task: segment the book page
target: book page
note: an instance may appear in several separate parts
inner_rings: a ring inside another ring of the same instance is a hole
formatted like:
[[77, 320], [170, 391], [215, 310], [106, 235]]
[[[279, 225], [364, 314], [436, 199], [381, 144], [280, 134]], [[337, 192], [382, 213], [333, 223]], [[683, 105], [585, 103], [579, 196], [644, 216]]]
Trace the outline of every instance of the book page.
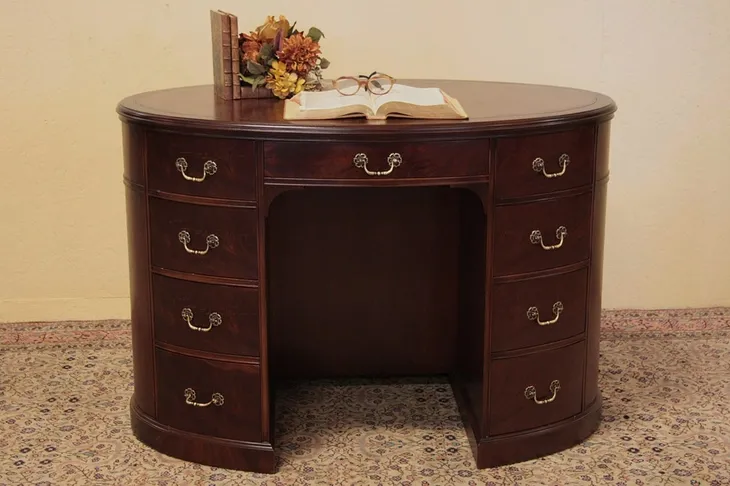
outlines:
[[369, 93], [363, 90], [351, 96], [345, 96], [334, 90], [329, 91], [304, 91], [300, 94], [301, 110], [322, 110], [339, 109], [350, 106], [361, 105], [370, 106], [371, 102]]
[[441, 105], [446, 103], [443, 94], [439, 88], [418, 88], [396, 83], [393, 86], [390, 92], [385, 95], [378, 96], [374, 96], [374, 111], [377, 112], [382, 105], [392, 101], [396, 101], [415, 105], [424, 106]]

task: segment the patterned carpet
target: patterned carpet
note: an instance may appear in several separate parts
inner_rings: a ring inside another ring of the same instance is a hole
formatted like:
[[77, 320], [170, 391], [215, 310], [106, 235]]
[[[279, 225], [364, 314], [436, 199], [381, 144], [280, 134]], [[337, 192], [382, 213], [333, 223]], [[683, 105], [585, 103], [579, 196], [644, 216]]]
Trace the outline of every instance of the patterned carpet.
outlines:
[[604, 419], [597, 433], [582, 445], [545, 458], [490, 470], [477, 471], [448, 384], [435, 379], [427, 384], [404, 381], [380, 382], [357, 381], [305, 383], [283, 391], [277, 403], [277, 425], [279, 472], [275, 475], [252, 474], [202, 466], [169, 458], [142, 445], [130, 433], [128, 404], [132, 389], [130, 331], [127, 321], [0, 324], [0, 485], [224, 485], [406, 485], [419, 486], [452, 485], [729, 485], [730, 479], [730, 308], [671, 311], [613, 311], [603, 313], [600, 386], [604, 397]]

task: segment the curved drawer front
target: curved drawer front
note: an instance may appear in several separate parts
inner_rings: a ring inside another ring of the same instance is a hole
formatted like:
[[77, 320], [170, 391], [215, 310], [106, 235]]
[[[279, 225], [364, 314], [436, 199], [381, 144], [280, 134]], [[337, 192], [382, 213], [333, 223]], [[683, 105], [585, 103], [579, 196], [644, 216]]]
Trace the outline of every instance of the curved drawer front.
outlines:
[[152, 278], [154, 313], [155, 340], [191, 349], [235, 355], [259, 356], [258, 289], [226, 285], [198, 283], [155, 274]]
[[148, 181], [150, 190], [205, 197], [251, 201], [255, 201], [255, 158], [254, 143], [251, 141], [156, 132], [148, 132]]
[[590, 184], [592, 180], [594, 161], [595, 127], [591, 125], [568, 131], [546, 134], [501, 139], [497, 142], [496, 155], [496, 179], [495, 194], [497, 198], [518, 197], [549, 193]]
[[182, 203], [151, 197], [149, 206], [150, 216], [150, 233], [151, 261], [153, 266], [163, 268], [192, 273], [235, 278], [257, 279], [257, 213], [255, 209], [221, 207]]
[[490, 402], [489, 435], [496, 435], [526, 430], [554, 423], [580, 413], [582, 405], [582, 381], [585, 346], [582, 341], [570, 346], [550, 351], [541, 352], [519, 357], [493, 360], [490, 373]]
[[584, 331], [586, 317], [585, 313], [587, 286], [587, 268], [565, 274], [537, 278], [495, 285], [494, 290], [492, 322], [492, 351], [504, 351], [546, 344], [575, 336]]
[[525, 273], [553, 268], [586, 260], [590, 253], [590, 219], [592, 204], [592, 193], [587, 193], [576, 196], [564, 197], [552, 200], [510, 205], [497, 207], [495, 213], [495, 233], [494, 276]]
[[159, 422], [181, 430], [217, 437], [257, 442], [261, 440], [261, 399], [259, 366], [226, 362], [191, 357], [156, 349], [158, 404], [157, 410]]
[[451, 178], [485, 177], [488, 172], [489, 144], [488, 140], [412, 143], [390, 142], [364, 143], [265, 142], [265, 177], [272, 179], [314, 179], [326, 181], [363, 181], [412, 180]]

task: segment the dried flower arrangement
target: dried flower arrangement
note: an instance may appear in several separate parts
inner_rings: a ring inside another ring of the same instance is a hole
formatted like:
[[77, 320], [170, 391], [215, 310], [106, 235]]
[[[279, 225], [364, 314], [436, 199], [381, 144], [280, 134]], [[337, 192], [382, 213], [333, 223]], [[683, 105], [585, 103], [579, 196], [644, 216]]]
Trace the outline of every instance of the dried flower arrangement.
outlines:
[[268, 16], [265, 23], [259, 26], [254, 31], [239, 34], [240, 69], [239, 76], [243, 86], [249, 86], [254, 90], [262, 86], [270, 90], [278, 98], [285, 99], [304, 90], [313, 91], [321, 89], [322, 71], [329, 66], [329, 61], [322, 56], [319, 41], [325, 36], [317, 27], [311, 27], [306, 34], [295, 29], [296, 22], [291, 25], [284, 15], [280, 15], [278, 21], [272, 16]]

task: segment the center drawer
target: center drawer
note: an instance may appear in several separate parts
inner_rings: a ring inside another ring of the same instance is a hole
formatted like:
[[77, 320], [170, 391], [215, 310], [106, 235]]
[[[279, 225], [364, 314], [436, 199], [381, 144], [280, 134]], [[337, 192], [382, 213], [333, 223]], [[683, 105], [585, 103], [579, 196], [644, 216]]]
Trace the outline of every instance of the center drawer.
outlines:
[[149, 207], [150, 215], [150, 232], [151, 264], [156, 267], [198, 274], [245, 279], [257, 279], [258, 274], [257, 267], [257, 210], [249, 208], [225, 207], [183, 203], [154, 197], [150, 197]]
[[156, 353], [158, 404], [157, 409], [159, 421], [177, 429], [216, 437], [257, 442], [261, 441], [261, 412], [260, 371], [258, 365], [211, 360], [187, 356], [157, 348]]
[[484, 177], [488, 174], [489, 140], [467, 140], [417, 143], [387, 142], [345, 143], [310, 143], [284, 141], [268, 142], [264, 143], [265, 177], [276, 179], [316, 179], [320, 181], [357, 181], [374, 179], [419, 180], [426, 179]]

